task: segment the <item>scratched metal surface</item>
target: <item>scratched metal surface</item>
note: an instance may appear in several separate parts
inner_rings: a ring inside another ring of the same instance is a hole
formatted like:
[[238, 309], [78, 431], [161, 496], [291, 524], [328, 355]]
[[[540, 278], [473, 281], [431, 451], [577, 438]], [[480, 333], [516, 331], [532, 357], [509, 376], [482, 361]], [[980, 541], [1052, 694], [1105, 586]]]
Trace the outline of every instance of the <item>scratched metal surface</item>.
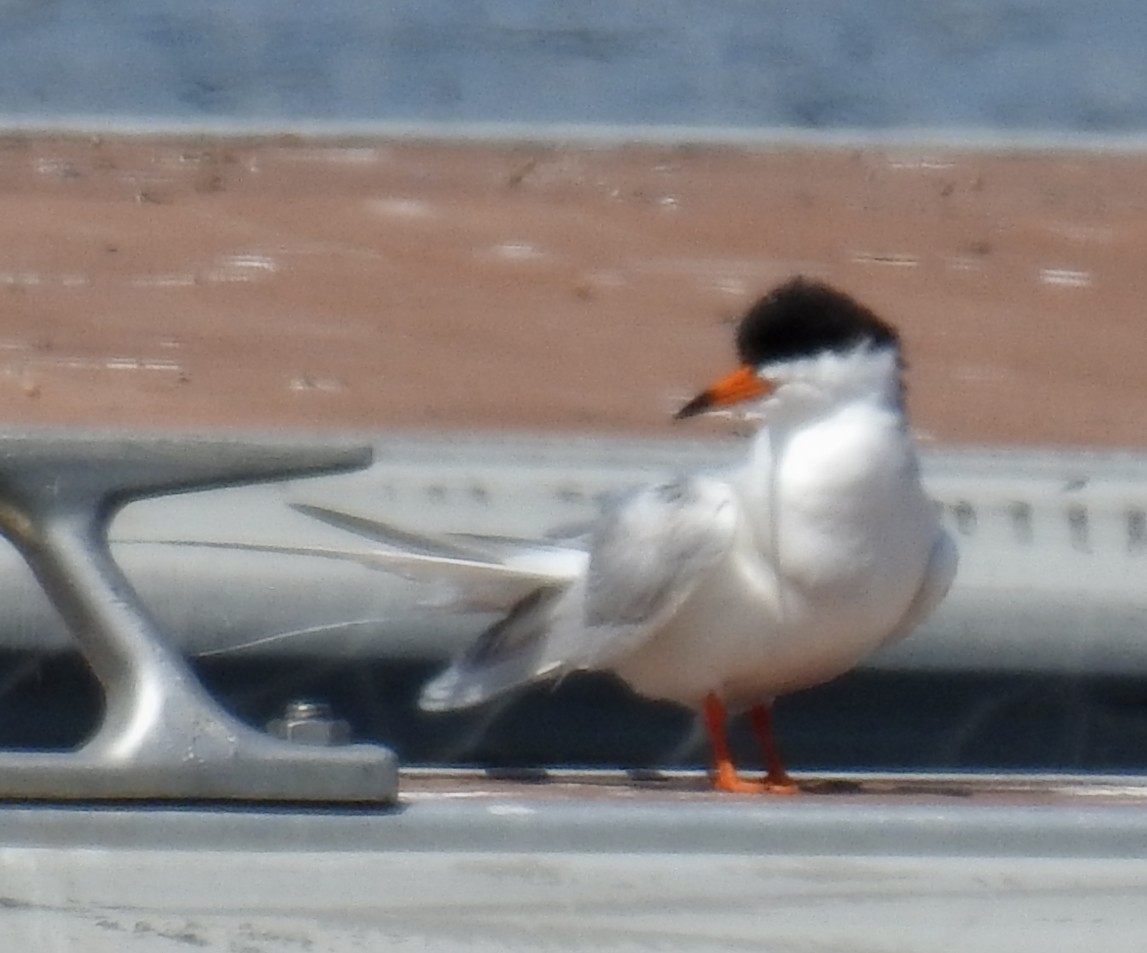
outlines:
[[320, 950], [792, 950], [937, 951], [973, 948], [1064, 952], [1095, 944], [1112, 951], [1140, 950], [1147, 910], [1141, 901], [1147, 882], [1147, 816], [1141, 808], [1142, 783], [1116, 779], [1036, 779], [1050, 791], [1025, 804], [1007, 778], [852, 778], [858, 792], [785, 798], [583, 797], [576, 789], [617, 784], [591, 776], [563, 778], [557, 796], [531, 786], [456, 775], [404, 778], [408, 792], [397, 811], [173, 808], [138, 810], [13, 806], [0, 809], [0, 936], [27, 949], [285, 951]]

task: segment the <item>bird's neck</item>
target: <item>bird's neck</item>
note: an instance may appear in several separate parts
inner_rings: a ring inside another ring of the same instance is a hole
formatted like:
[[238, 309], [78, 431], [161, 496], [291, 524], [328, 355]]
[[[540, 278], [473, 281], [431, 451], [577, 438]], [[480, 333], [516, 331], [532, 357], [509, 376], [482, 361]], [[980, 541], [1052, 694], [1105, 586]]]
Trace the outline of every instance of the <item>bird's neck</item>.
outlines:
[[907, 423], [898, 389], [887, 388], [882, 392], [871, 392], [831, 406], [812, 418], [766, 424], [755, 436], [740, 480], [743, 490], [760, 499], [768, 499], [770, 511], [791, 486], [833, 488], [859, 487], [871, 481], [884, 482], [887, 474], [913, 472], [917, 468], [914, 444]]

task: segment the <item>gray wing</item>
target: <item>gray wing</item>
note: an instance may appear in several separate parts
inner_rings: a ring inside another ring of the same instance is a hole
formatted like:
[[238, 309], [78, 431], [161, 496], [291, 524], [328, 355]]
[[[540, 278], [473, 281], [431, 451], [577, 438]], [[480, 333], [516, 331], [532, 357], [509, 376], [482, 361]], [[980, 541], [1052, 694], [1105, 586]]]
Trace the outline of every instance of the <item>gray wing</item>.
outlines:
[[460, 537], [431, 534], [424, 531], [415, 532], [375, 517], [367, 517], [310, 503], [295, 502], [290, 505], [298, 512], [335, 527], [392, 547], [402, 552], [437, 557], [446, 557], [493, 562], [497, 555], [489, 549], [483, 547], [478, 539], [470, 545]]
[[294, 510], [362, 537], [387, 544], [388, 549], [348, 550], [314, 547], [292, 551], [355, 561], [371, 569], [381, 569], [437, 588], [437, 597], [429, 604], [461, 611], [506, 611], [539, 587], [565, 587], [584, 570], [585, 552], [577, 548], [547, 542], [472, 534], [437, 534], [411, 530], [375, 517], [367, 517], [306, 503], [293, 503]]
[[676, 612], [701, 578], [730, 550], [736, 527], [736, 501], [729, 484], [713, 478], [691, 477], [645, 487], [621, 498], [595, 525], [589, 541], [589, 558], [585, 573], [568, 588], [543, 587], [519, 603], [444, 672], [425, 687], [419, 703], [427, 710], [443, 710], [478, 704], [521, 685], [572, 670], [599, 667], [640, 643]]
[[[616, 509], [598, 524], [591, 538], [585, 590], [585, 624], [589, 629], [614, 632], [596, 652], [610, 654], [629, 647], [672, 615], [691, 592], [699, 579], [730, 550], [735, 530], [738, 504], [728, 483], [711, 477], [687, 477], [646, 487], [622, 499]], [[610, 640], [622, 643], [611, 647]]]

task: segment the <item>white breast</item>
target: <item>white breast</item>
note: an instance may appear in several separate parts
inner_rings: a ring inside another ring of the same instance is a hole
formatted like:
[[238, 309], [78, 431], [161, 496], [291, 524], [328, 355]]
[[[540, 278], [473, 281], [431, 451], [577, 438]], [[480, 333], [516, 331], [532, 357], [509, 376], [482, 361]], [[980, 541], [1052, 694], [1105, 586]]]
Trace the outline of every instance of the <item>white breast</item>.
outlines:
[[672, 620], [612, 667], [640, 693], [697, 706], [708, 692], [716, 692], [733, 706], [747, 705], [828, 680], [851, 668], [889, 638], [920, 586], [937, 530], [933, 509], [919, 483], [914, 452], [899, 414], [880, 405], [857, 404], [795, 433], [761, 433], [749, 464], [730, 478], [742, 504], [737, 539], [727, 558], [710, 570]]

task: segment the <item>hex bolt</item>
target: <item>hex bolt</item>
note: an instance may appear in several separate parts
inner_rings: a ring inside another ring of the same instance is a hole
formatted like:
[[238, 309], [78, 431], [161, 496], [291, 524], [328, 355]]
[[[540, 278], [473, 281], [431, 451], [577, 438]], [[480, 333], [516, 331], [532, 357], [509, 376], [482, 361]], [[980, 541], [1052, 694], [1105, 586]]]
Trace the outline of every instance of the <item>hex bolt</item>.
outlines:
[[311, 700], [293, 700], [286, 705], [282, 716], [270, 721], [267, 726], [268, 732], [275, 737], [298, 744], [321, 746], [335, 746], [349, 744], [351, 739], [350, 725], [346, 720], [334, 717], [330, 705], [324, 702]]

